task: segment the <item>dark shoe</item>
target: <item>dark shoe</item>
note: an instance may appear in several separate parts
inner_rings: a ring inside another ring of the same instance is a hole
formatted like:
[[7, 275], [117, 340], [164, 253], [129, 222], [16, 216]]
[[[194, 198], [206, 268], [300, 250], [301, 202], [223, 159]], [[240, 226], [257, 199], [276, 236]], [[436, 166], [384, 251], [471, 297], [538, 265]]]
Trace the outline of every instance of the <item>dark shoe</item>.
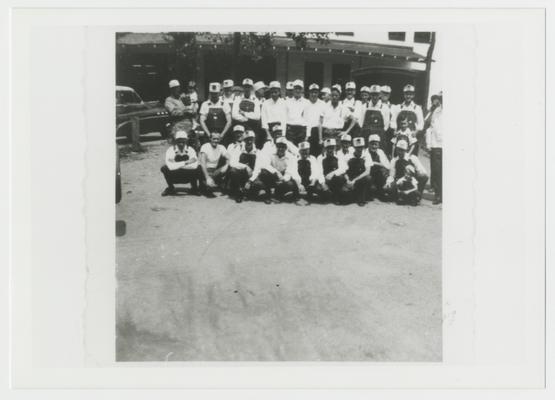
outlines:
[[173, 188], [168, 187], [162, 192], [161, 196], [166, 197], [164, 196], [174, 195], [176, 194], [176, 190]]
[[367, 202], [361, 201], [357, 203], [359, 205], [357, 206], [363, 207], [367, 204], [365, 203]]
[[238, 195], [237, 197], [236, 195], [235, 202], [238, 203], [242, 203], [243, 199], [243, 196], [242, 195]]
[[201, 194], [198, 188], [192, 188], [189, 193], [191, 195], [198, 196], [202, 195]]
[[436, 197], [436, 199], [435, 197], [432, 203], [433, 205], [437, 205], [442, 203], [442, 199], [440, 197]]

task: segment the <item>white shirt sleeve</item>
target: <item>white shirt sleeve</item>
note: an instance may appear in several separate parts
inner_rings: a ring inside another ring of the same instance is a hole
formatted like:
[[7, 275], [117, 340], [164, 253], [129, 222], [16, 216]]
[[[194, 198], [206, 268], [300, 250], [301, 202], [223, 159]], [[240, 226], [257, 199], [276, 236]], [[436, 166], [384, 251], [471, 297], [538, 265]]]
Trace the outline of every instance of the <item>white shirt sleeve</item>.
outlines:
[[170, 147], [166, 152], [165, 160], [166, 166], [167, 166], [169, 170], [176, 170], [181, 168], [185, 166], [185, 161], [175, 162], [175, 152], [173, 147]]
[[203, 102], [200, 108], [200, 110], [199, 114], [202, 116], [206, 116], [208, 114], [209, 108], [207, 101]]
[[234, 100], [234, 101], [232, 109], [232, 118], [235, 120], [242, 122], [247, 122], [248, 118], [240, 113], [240, 109], [239, 106], [242, 99], [243, 98], [238, 98]]
[[417, 105], [416, 105], [415, 109], [415, 113], [417, 118], [416, 125], [416, 130], [418, 131], [422, 130], [424, 126], [424, 122], [423, 113], [421, 106]]

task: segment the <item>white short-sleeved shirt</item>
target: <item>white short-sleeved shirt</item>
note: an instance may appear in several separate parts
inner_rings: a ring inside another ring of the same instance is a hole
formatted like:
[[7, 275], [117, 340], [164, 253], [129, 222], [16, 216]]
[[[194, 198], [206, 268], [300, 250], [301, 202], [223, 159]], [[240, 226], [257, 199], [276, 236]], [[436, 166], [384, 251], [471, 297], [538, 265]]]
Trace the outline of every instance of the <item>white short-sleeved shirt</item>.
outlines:
[[335, 108], [330, 101], [324, 106], [323, 117], [323, 121], [322, 125], [324, 128], [335, 129], [343, 129], [346, 119], [351, 115], [347, 107], [343, 106], [340, 102]]
[[306, 123], [307, 128], [310, 129], [314, 127], [318, 127], [320, 123], [320, 119], [323, 115], [326, 103], [319, 99], [313, 103], [309, 100], [307, 102], [304, 113], [304, 116]]
[[228, 103], [224, 102], [224, 101], [220, 99], [216, 102], [212, 102], [211, 100], [207, 100], [202, 103], [200, 110], [200, 115], [206, 116], [211, 108], [221, 108], [225, 114], [231, 114], [231, 108]]
[[219, 143], [214, 149], [210, 143], [206, 143], [201, 146], [200, 154], [206, 154], [206, 162], [207, 168], [216, 168], [221, 156], [226, 156], [227, 153], [225, 147]]

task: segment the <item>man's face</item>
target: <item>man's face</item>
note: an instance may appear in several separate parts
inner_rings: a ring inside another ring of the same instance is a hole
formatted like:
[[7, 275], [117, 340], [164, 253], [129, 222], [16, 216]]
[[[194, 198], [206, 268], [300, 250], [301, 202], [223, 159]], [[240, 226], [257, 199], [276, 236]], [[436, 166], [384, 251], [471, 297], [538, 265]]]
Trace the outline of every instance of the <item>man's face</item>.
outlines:
[[405, 119], [401, 121], [400, 126], [402, 130], [407, 129], [408, 127], [408, 120]]
[[355, 94], [355, 89], [346, 89], [346, 95], [348, 98], [352, 98]]
[[211, 136], [210, 141], [212, 146], [215, 147], [219, 144], [220, 140], [220, 134], [216, 133], [213, 133]]
[[239, 97], [240, 96], [243, 94], [243, 91], [239, 90], [235, 90], [234, 93], [234, 95]]
[[219, 92], [210, 92], [210, 99], [212, 102], [216, 102], [218, 100], [219, 96]]
[[233, 131], [233, 137], [235, 141], [236, 142], [240, 142], [243, 134], [243, 132], [236, 130], [237, 131]]
[[286, 97], [292, 97], [293, 95], [293, 89], [286, 89], [285, 94], [286, 92]]
[[265, 90], [264, 89], [260, 89], [255, 92], [257, 93], [255, 93], [258, 98], [263, 98], [265, 93]]
[[324, 150], [326, 150], [326, 154], [329, 156], [330, 156], [334, 155], [335, 149], [335, 147], [333, 146], [329, 146]]
[[277, 100], [279, 98], [280, 94], [280, 89], [278, 88], [272, 88], [271, 91], [271, 97], [273, 100]]
[[369, 93], [368, 93], [364, 91], [365, 92], [361, 92], [361, 99], [363, 102], [367, 102], [368, 101], [370, 96]]
[[287, 145], [283, 143], [279, 143], [278, 145], [277, 143], [277, 155], [281, 157], [285, 155], [285, 152], [287, 148]]
[[404, 158], [406, 151], [404, 149], [397, 147], [396, 149], [396, 153], [400, 158]]
[[437, 107], [440, 105], [441, 105], [441, 103], [439, 99], [438, 98], [434, 98], [432, 101], [432, 106]]
[[226, 97], [229, 97], [232, 93], [232, 89], [228, 87], [223, 89], [223, 92]]
[[176, 144], [180, 151], [182, 151], [184, 149], [186, 142], [186, 140], [184, 139], [178, 139], [176, 142]]
[[407, 103], [411, 102], [414, 98], [414, 92], [405, 92], [404, 94], [404, 98]]
[[339, 102], [340, 94], [337, 90], [335, 90], [331, 92], [331, 100], [334, 104], [335, 103]]
[[244, 96], [249, 98], [252, 92], [252, 86], [248, 85], [245, 85], [243, 86], [244, 90]]
[[360, 157], [362, 154], [362, 152], [364, 148], [363, 146], [356, 146], [354, 149], [354, 154], [356, 157]]
[[351, 142], [343, 140], [345, 141], [341, 141], [341, 145], [342, 149], [346, 151], [348, 150], [350, 146], [350, 143]]
[[370, 142], [369, 147], [371, 151], [376, 152], [379, 147], [379, 142], [375, 141], [371, 141], [373, 142]]
[[181, 93], [181, 87], [179, 86], [177, 86], [170, 89], [170, 91], [172, 96], [178, 98]]
[[384, 102], [388, 102], [390, 98], [390, 94], [388, 93], [382, 92], [380, 96], [381, 96], [381, 100]]
[[249, 151], [251, 151], [253, 147], [254, 141], [252, 137], [249, 137], [244, 140], [246, 150]]
[[191, 120], [187, 119], [186, 119], [181, 122], [181, 127], [185, 132], [190, 133], [190, 132], [192, 129], [193, 125]]
[[299, 98], [303, 96], [303, 88], [299, 86], [295, 86], [293, 91], [294, 93], [295, 98]]
[[318, 91], [316, 90], [312, 90], [309, 92], [309, 96], [310, 100], [315, 101], [317, 100], [318, 96]]
[[309, 149], [302, 149], [304, 150], [299, 150], [299, 153], [301, 157], [301, 159], [306, 160], [308, 158], [309, 154]]
[[369, 95], [371, 96], [370, 97], [372, 101], [373, 104], [374, 102], [374, 104], [378, 102], [379, 98], [379, 94], [377, 93], [373, 93]]
[[331, 95], [327, 93], [321, 93], [321, 99], [326, 102], [330, 101], [331, 97]]

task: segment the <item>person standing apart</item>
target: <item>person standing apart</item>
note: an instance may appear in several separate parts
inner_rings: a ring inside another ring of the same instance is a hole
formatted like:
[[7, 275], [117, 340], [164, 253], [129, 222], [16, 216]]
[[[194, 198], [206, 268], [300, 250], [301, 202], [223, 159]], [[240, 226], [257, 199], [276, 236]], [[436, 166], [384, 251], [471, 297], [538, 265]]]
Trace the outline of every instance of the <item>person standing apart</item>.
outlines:
[[221, 86], [219, 83], [209, 83], [209, 100], [204, 101], [201, 106], [200, 113], [200, 124], [204, 132], [205, 142], [207, 141], [212, 132], [218, 132], [222, 138], [226, 138], [226, 135], [231, 126], [231, 110], [228, 104], [220, 98]]
[[273, 127], [277, 125], [282, 126], [286, 126], [287, 113], [285, 100], [281, 96], [281, 84], [277, 81], [273, 81], [269, 83], [270, 97], [263, 103], [261, 109], [261, 125], [265, 134], [258, 138], [257, 139], [257, 148], [262, 148], [265, 142], [273, 136], [271, 135]]
[[431, 99], [432, 104], [431, 109], [426, 119], [429, 124], [429, 126], [426, 131], [426, 145], [429, 150], [430, 148], [430, 162], [431, 176], [430, 181], [432, 188], [434, 191], [434, 199], [433, 204], [442, 204], [442, 131], [441, 127], [442, 111], [442, 93], [440, 93], [432, 96]]
[[323, 101], [318, 98], [319, 91], [319, 87], [315, 82], [309, 85], [309, 98], [304, 112], [304, 116], [307, 128], [308, 141], [310, 144], [310, 154], [317, 157], [322, 151], [323, 136], [322, 127], [322, 122], [325, 105]]

